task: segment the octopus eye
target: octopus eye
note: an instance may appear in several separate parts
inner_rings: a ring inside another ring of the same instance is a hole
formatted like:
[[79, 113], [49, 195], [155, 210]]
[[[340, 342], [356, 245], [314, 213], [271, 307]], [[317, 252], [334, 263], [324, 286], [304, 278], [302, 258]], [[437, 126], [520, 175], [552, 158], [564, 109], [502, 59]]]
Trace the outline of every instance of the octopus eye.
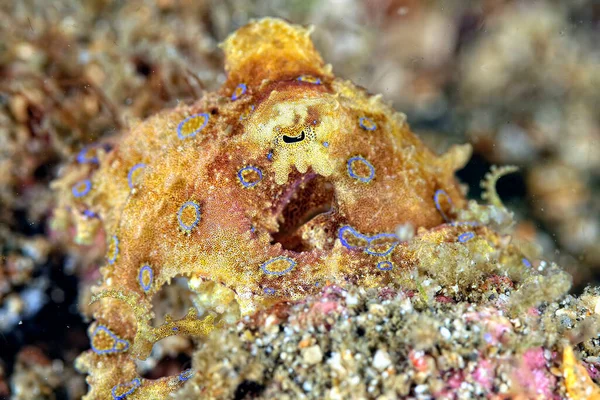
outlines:
[[363, 183], [370, 183], [373, 179], [375, 175], [375, 169], [373, 165], [367, 160], [361, 156], [355, 156], [348, 159], [347, 164], [347, 171], [350, 177], [354, 179]]
[[282, 138], [283, 142], [289, 144], [297, 143], [302, 141], [305, 139], [306, 135], [305, 131], [303, 129], [300, 134], [300, 135], [294, 137], [286, 135], [283, 135]]
[[191, 138], [201, 131], [205, 128], [209, 120], [209, 114], [205, 113], [200, 113], [188, 117], [183, 120], [179, 124], [177, 128], [177, 132], [178, 138], [182, 140], [187, 138]]

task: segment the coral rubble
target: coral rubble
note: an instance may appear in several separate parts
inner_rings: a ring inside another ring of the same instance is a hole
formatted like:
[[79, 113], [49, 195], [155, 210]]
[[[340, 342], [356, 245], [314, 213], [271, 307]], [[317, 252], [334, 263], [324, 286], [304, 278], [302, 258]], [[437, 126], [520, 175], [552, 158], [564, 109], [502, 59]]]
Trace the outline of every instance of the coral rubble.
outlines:
[[[507, 316], [505, 307], [512, 299], [513, 289], [497, 277], [490, 277], [480, 293], [485, 298], [477, 302], [455, 302], [444, 295], [426, 302], [419, 292], [356, 288], [346, 291], [336, 287], [328, 287], [320, 295], [290, 304], [283, 304], [243, 320], [223, 333], [213, 334], [194, 357], [194, 367], [197, 373], [177, 395], [179, 399], [279, 398], [336, 399], [352, 398], [394, 399], [398, 398], [441, 399], [499, 398], [594, 399], [600, 391], [590, 380], [588, 370], [594, 370], [597, 356], [588, 356], [589, 362], [576, 362], [570, 344], [564, 342], [565, 335], [584, 334], [582, 327], [596, 323], [599, 315], [589, 308], [595, 304], [567, 296], [551, 307], [530, 310], [520, 315]], [[600, 348], [597, 344], [589, 350], [598, 355]], [[569, 361], [563, 363], [562, 350]], [[587, 294], [597, 302], [600, 297]]]

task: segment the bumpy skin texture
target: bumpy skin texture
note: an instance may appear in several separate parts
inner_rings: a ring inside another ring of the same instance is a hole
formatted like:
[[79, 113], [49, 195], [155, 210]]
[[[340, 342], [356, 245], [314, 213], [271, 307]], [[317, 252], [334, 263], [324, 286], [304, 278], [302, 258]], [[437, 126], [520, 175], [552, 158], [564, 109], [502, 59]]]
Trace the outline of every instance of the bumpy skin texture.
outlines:
[[[370, 287], [390, 284], [404, 261], [400, 240], [393, 232], [400, 223], [429, 229], [444, 222], [440, 211], [450, 212], [451, 203], [460, 208], [466, 202], [452, 174], [468, 160], [470, 147], [456, 147], [440, 158], [427, 149], [409, 129], [404, 116], [351, 83], [334, 77], [310, 42], [308, 30], [276, 19], [263, 19], [241, 28], [223, 43], [228, 79], [219, 92], [209, 94], [194, 104], [161, 113], [131, 129], [113, 149], [96, 148], [82, 154], [78, 165], [68, 170], [56, 185], [64, 202], [88, 238], [101, 220], [108, 243], [107, 263], [102, 269], [102, 281], [93, 298], [95, 323], [89, 328], [93, 349], [78, 359], [79, 368], [90, 373], [88, 398], [151, 398], [164, 396], [187, 380], [186, 374], [150, 382], [137, 376], [134, 360], [147, 358], [155, 342], [170, 335], [203, 336], [215, 327], [213, 315], [200, 319], [193, 310], [178, 322], [168, 318], [160, 327], [151, 327], [153, 295], [176, 276], [187, 276], [191, 289], [200, 292], [211, 282], [214, 302], [241, 316], [283, 300], [295, 300], [319, 291], [326, 282], [351, 283]], [[441, 189], [448, 195], [437, 207], [433, 195]]]

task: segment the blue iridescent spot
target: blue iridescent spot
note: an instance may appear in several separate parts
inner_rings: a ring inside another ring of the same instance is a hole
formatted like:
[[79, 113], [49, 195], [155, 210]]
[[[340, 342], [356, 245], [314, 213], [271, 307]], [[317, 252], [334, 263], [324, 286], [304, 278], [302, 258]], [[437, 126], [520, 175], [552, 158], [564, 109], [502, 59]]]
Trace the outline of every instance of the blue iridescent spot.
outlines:
[[[112, 395], [114, 400], [124, 400], [128, 395], [132, 394], [135, 390], [141, 386], [141, 382], [139, 378], [135, 378], [132, 381], [116, 385], [112, 389]], [[125, 390], [125, 391], [119, 394], [121, 390]]]
[[129, 170], [127, 178], [130, 189], [134, 189], [134, 181], [133, 179], [135, 171], [141, 168], [145, 168], [147, 164], [141, 163], [137, 163]]
[[527, 258], [522, 258], [522, 260], [521, 260], [524, 266], [528, 268], [532, 268], [532, 264], [531, 263]]
[[321, 82], [320, 78], [315, 77], [310, 75], [302, 75], [297, 78], [298, 81], [307, 83], [316, 84], [318, 85], [322, 83]]
[[98, 158], [95, 156], [89, 156], [88, 154], [92, 146], [84, 146], [77, 155], [76, 158], [77, 162], [81, 164], [89, 163], [98, 164], [99, 162]]
[[[183, 120], [179, 124], [177, 128], [177, 132], [178, 138], [182, 140], [188, 138], [194, 137], [198, 133], [204, 129], [207, 124], [209, 120], [209, 114], [205, 113], [199, 113], [201, 114], [196, 114], [188, 117]], [[194, 126], [198, 126], [197, 128], [186, 134], [183, 130], [188, 123]], [[202, 119], [202, 123], [198, 123], [201, 121], [194, 121], [197, 119]]]
[[240, 84], [236, 86], [231, 97], [231, 100], [234, 101], [236, 100], [246, 93], [247, 89], [247, 87], [244, 83], [240, 83]]
[[388, 261], [380, 261], [382, 262], [378, 262], [376, 266], [379, 270], [384, 271], [389, 271], [393, 269], [393, 265], [392, 262]]
[[[292, 259], [288, 257], [282, 256], [278, 256], [267, 261], [260, 266], [260, 269], [265, 273], [271, 275], [281, 276], [289, 272], [294, 268], [297, 263]], [[279, 271], [273, 271], [268, 269], [269, 265], [279, 261], [283, 262], [288, 263], [288, 267], [286, 269]]]
[[272, 161], [273, 157], [273, 152], [271, 149], [267, 155], [267, 159], [270, 161]]
[[440, 196], [443, 195], [447, 198], [447, 200], [451, 207], [453, 207], [453, 204], [451, 199], [447, 193], [444, 190], [440, 189], [435, 192], [434, 196], [434, 200], [436, 208], [446, 222], [450, 221], [449, 220], [449, 219], [442, 209], [441, 207], [440, 200]]
[[[398, 236], [392, 233], [382, 233], [371, 236], [366, 235], [359, 232], [349, 225], [344, 225], [338, 231], [338, 238], [343, 246], [349, 249], [358, 249], [362, 248], [368, 254], [374, 256], [387, 256], [393, 251], [400, 242]], [[350, 239], [348, 235], [358, 241], [364, 241], [364, 244], [360, 245], [356, 244], [352, 244], [347, 240]]]
[[275, 294], [276, 290], [272, 288], [265, 288], [264, 291], [264, 293], [268, 295], [272, 295]]
[[90, 192], [92, 185], [91, 181], [89, 179], [85, 179], [81, 181], [72, 186], [72, 193], [75, 197], [79, 198], [84, 196], [88, 194]]
[[190, 368], [183, 371], [178, 375], [178, 380], [182, 382], [184, 382], [188, 380], [193, 376], [195, 372], [194, 370]]
[[150, 266], [146, 264], [141, 267], [138, 276], [138, 280], [140, 285], [145, 292], [147, 292], [151, 289], [153, 281], [153, 271], [151, 267]]
[[371, 119], [367, 117], [360, 117], [359, 120], [359, 124], [361, 128], [368, 131], [372, 131], [376, 129], [377, 127], [376, 123]]
[[111, 239], [112, 239], [112, 244], [114, 247], [113, 249], [112, 256], [108, 257], [108, 261], [112, 266], [116, 260], [118, 256], [119, 252], [119, 241], [116, 235], [113, 235]]
[[[129, 342], [125, 340], [121, 339], [112, 332], [105, 326], [99, 325], [95, 329], [90, 338], [90, 344], [93, 351], [97, 354], [101, 355], [106, 354], [110, 354], [122, 352], [126, 352], [129, 348]], [[113, 340], [113, 344], [111, 348], [101, 349], [97, 348], [94, 342], [95, 337], [100, 334], [106, 334]]]
[[462, 243], [464, 243], [472, 239], [475, 235], [475, 233], [473, 232], [466, 232], [458, 236], [458, 241]]
[[[391, 233], [382, 233], [376, 235], [369, 238], [369, 243], [365, 251], [367, 254], [375, 256], [387, 256], [393, 251], [400, 241], [396, 235]], [[377, 244], [373, 243], [379, 239], [392, 239], [392, 241], [388, 243], [383, 243], [389, 246], [386, 250], [380, 251], [376, 251], [371, 248]]]
[[343, 246], [349, 249], [354, 249], [359, 248], [359, 246], [355, 246], [349, 243], [344, 236], [346, 232], [358, 239], [365, 240], [368, 244], [370, 239], [367, 235], [362, 234], [356, 230], [352, 226], [346, 225], [341, 227], [338, 231], [338, 237], [340, 241]]
[[[191, 232], [199, 223], [201, 218], [201, 214], [200, 205], [193, 201], [186, 201], [180, 208], [177, 213], [177, 218], [180, 228], [186, 232]], [[195, 218], [191, 223], [187, 224], [182, 220], [182, 213], [189, 207], [193, 208], [195, 213]]]
[[327, 148], [329, 147], [329, 143], [327, 142], [323, 142], [323, 146]]
[[[237, 176], [241, 184], [246, 188], [251, 188], [257, 185], [261, 181], [263, 177], [263, 173], [259, 168], [252, 166], [245, 166], [238, 171]], [[246, 176], [248, 172], [257, 174], [255, 178], [256, 179], [248, 180]]]
[[88, 209], [87, 209], [83, 211], [83, 213], [86, 217], [90, 218], [94, 218], [98, 217], [98, 214]]
[[[375, 169], [371, 163], [361, 156], [355, 156], [348, 159], [347, 164], [347, 172], [352, 178], [364, 183], [368, 183], [372, 181], [375, 175]], [[354, 169], [354, 163], [359, 163], [364, 166], [368, 168], [369, 172], [367, 176], [357, 174]]]

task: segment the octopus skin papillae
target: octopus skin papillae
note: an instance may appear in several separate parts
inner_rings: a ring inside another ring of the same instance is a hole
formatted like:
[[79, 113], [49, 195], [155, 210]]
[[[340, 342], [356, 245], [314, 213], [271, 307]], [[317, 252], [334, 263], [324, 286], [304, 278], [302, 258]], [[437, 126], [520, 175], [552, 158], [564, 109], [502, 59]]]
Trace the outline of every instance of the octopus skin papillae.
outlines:
[[[213, 301], [239, 317], [284, 300], [297, 300], [320, 291], [328, 283], [381, 287], [393, 283], [406, 258], [402, 241], [394, 232], [398, 225], [409, 224], [415, 228], [431, 228], [442, 224], [452, 204], [458, 208], [465, 204], [464, 194], [453, 173], [469, 159], [469, 146], [457, 146], [438, 157], [411, 132], [404, 115], [352, 83], [335, 77], [312, 45], [308, 29], [270, 18], [252, 22], [235, 32], [223, 44], [227, 80], [219, 91], [208, 94], [194, 103], [167, 110], [132, 127], [110, 148], [101, 146], [86, 148], [79, 154], [72, 170], [57, 183], [67, 208], [82, 215], [80, 229], [101, 225], [107, 239], [107, 254], [100, 284], [93, 289], [93, 323], [89, 329], [92, 349], [80, 356], [76, 367], [89, 374], [87, 399], [163, 398], [183, 384], [194, 371], [155, 380], [143, 379], [136, 370], [135, 359], [147, 359], [155, 342], [172, 335], [200, 337], [219, 327], [218, 315], [199, 316], [193, 309], [182, 319], [166, 318], [165, 324], [153, 327], [152, 297], [175, 277], [186, 277], [190, 290], [200, 292], [212, 282]], [[445, 193], [445, 202], [434, 202], [435, 193]]]

